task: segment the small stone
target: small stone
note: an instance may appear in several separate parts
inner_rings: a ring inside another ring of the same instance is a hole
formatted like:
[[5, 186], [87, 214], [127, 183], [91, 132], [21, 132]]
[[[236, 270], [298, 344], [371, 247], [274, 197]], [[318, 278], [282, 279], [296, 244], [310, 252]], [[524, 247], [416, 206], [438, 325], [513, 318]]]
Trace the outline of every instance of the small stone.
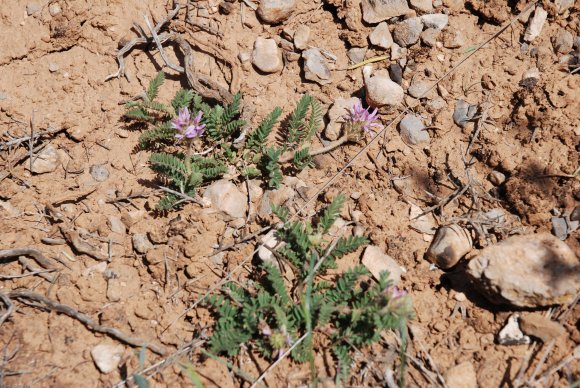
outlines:
[[258, 37], [255, 42], [252, 54], [252, 62], [255, 67], [262, 72], [267, 73], [275, 73], [281, 71], [283, 67], [283, 63], [281, 54], [276, 42], [274, 39], [269, 39]]
[[422, 15], [420, 18], [426, 28], [434, 28], [440, 30], [444, 29], [447, 26], [449, 18], [447, 14], [428, 14], [426, 15]]
[[569, 303], [573, 300], [580, 286], [580, 267], [578, 258], [570, 248], [563, 242], [550, 234], [542, 233], [529, 235], [513, 236], [497, 244], [484, 248], [479, 255], [468, 263], [467, 272], [471, 277], [474, 285], [491, 303], [500, 305], [507, 304], [514, 306], [535, 308], [539, 307]]
[[430, 47], [435, 47], [437, 42], [437, 38], [440, 34], [441, 30], [434, 28], [428, 28], [422, 32], [421, 35], [421, 40], [424, 45]]
[[508, 319], [505, 326], [502, 328], [498, 334], [498, 343], [501, 345], [517, 345], [528, 344], [531, 342], [529, 337], [525, 335], [521, 330], [518, 323], [519, 318], [519, 314], [512, 314]]
[[407, 49], [400, 46], [396, 43], [393, 43], [391, 47], [391, 60], [395, 61], [396, 60], [403, 59], [406, 57], [407, 53]]
[[50, 72], [55, 72], [59, 70], [59, 65], [55, 63], [50, 62], [48, 67]]
[[439, 97], [436, 97], [436, 98], [427, 102], [427, 108], [431, 113], [436, 112], [446, 107], [446, 102], [443, 98]]
[[408, 89], [407, 91], [412, 97], [417, 98], [423, 98], [427, 97], [426, 95], [427, 91], [431, 88], [431, 84], [427, 81], [421, 79], [417, 77], [414, 77], [411, 82], [411, 84]]
[[544, 24], [547, 18], [548, 13], [541, 6], [537, 6], [535, 10], [534, 15], [529, 23], [527, 28], [524, 34], [524, 40], [527, 42], [531, 42], [535, 40], [540, 34]]
[[567, 54], [572, 51], [573, 43], [573, 37], [571, 33], [562, 28], [561, 27], [552, 39], [552, 43], [554, 50], [557, 54]]
[[212, 207], [230, 217], [237, 218], [245, 217], [247, 209], [247, 197], [231, 182], [227, 180], [218, 180], [207, 187], [206, 191], [204, 193], [204, 198], [208, 199], [212, 203]]
[[273, 252], [274, 248], [278, 245], [279, 241], [276, 236], [276, 230], [271, 230], [262, 238], [261, 243], [258, 249], [257, 255], [262, 261], [273, 265], [277, 267], [278, 266], [277, 261], [274, 257]]
[[132, 241], [134, 250], [138, 253], [142, 254], [146, 254], [153, 246], [151, 242], [149, 240], [146, 234], [140, 233], [135, 233], [132, 237]]
[[62, 12], [62, 9], [59, 3], [58, 2], [54, 2], [50, 4], [48, 8], [49, 12], [50, 15], [54, 17]]
[[30, 3], [26, 5], [26, 11], [28, 16], [30, 16], [37, 12], [41, 9], [41, 6], [39, 4], [35, 3]]
[[406, 0], [362, 0], [362, 12], [364, 21], [371, 24], [375, 24], [397, 16], [401, 16], [409, 13], [410, 9]]
[[281, 22], [287, 19], [291, 15], [295, 8], [296, 2], [295, 0], [261, 0], [257, 10], [259, 17], [265, 22], [271, 24], [276, 24]]
[[560, 14], [564, 13], [566, 10], [574, 5], [574, 0], [555, 0], [554, 3], [556, 5], [557, 11]]
[[124, 348], [122, 345], [104, 344], [100, 344], [91, 349], [91, 355], [96, 366], [102, 373], [107, 374], [115, 370], [118, 366], [121, 360], [122, 356], [124, 352]]
[[400, 85], [394, 82], [389, 78], [388, 74], [381, 73], [371, 77], [365, 77], [366, 99], [368, 104], [372, 107], [395, 106], [401, 104], [404, 98], [404, 92]]
[[126, 227], [122, 221], [118, 217], [114, 216], [109, 216], [108, 219], [108, 223], [109, 227], [113, 233], [124, 234], [126, 233]]
[[433, 10], [433, 4], [432, 0], [410, 0], [410, 4], [411, 8], [417, 11], [425, 13]]
[[340, 136], [342, 131], [342, 127], [346, 117], [351, 108], [355, 105], [361, 103], [360, 99], [354, 97], [348, 98], [350, 99], [337, 98], [328, 112], [328, 116], [329, 122], [325, 128], [324, 133], [325, 138], [332, 141], [337, 140]]
[[390, 78], [392, 81], [400, 85], [402, 84], [403, 74], [403, 70], [401, 66], [397, 63], [393, 63], [395, 64], [390, 64], [388, 69]]
[[419, 39], [420, 35], [422, 31], [423, 25], [421, 18], [417, 17], [412, 17], [396, 24], [393, 31], [393, 38], [396, 43], [401, 46], [404, 47], [410, 46], [416, 43]]
[[294, 46], [299, 50], [303, 50], [307, 48], [310, 37], [311, 31], [309, 27], [305, 25], [301, 24], [296, 29], [294, 33], [293, 38]]
[[443, 0], [443, 5], [450, 11], [454, 12], [463, 10], [465, 6], [464, 4], [464, 0]]
[[461, 292], [457, 292], [454, 296], [454, 299], [459, 302], [464, 302], [468, 299], [467, 298], [465, 294]]
[[476, 373], [473, 365], [470, 361], [466, 361], [459, 364], [448, 369], [444, 376], [446, 384], [449, 388], [477, 388], [478, 386]]
[[128, 138], [129, 136], [129, 132], [126, 130], [122, 128], [118, 128], [116, 131], [116, 134], [121, 138]]
[[326, 60], [318, 48], [312, 48], [307, 50], [303, 51], [302, 56], [304, 60], [304, 75], [306, 79], [312, 81], [316, 82], [321, 85], [327, 84], [331, 82], [331, 73], [327, 65]]
[[122, 212], [121, 216], [121, 220], [127, 228], [131, 228], [131, 227], [142, 219], [146, 214], [147, 213], [143, 210], [133, 210], [126, 212]]
[[465, 229], [455, 224], [444, 226], [439, 228], [432, 242], [425, 255], [427, 260], [435, 264], [440, 268], [444, 269], [448, 269], [456, 265], [462, 257], [471, 251], [473, 245], [471, 237]]
[[526, 334], [540, 339], [542, 342], [547, 343], [551, 340], [566, 336], [568, 331], [560, 324], [546, 317], [539, 313], [530, 313], [521, 317], [519, 323], [520, 329]]
[[351, 49], [347, 51], [347, 56], [352, 64], [356, 64], [361, 62], [364, 61], [365, 56], [367, 51], [367, 48], [351, 48]]
[[245, 63], [251, 60], [252, 56], [251, 53], [250, 53], [246, 51], [243, 51], [238, 54], [238, 58], [241, 63]]
[[400, 129], [400, 135], [403, 140], [407, 145], [412, 146], [422, 144], [428, 144], [430, 141], [430, 136], [423, 123], [420, 117], [411, 114], [407, 114], [401, 121], [399, 125]]
[[384, 271], [389, 272], [389, 280], [390, 278], [395, 286], [400, 282], [403, 271], [397, 262], [389, 256], [382, 252], [380, 248], [376, 246], [369, 245], [365, 250], [362, 259], [362, 263], [376, 279], [380, 279], [380, 273]]
[[107, 180], [109, 177], [109, 172], [105, 165], [92, 165], [89, 170], [91, 175], [95, 181], [99, 182], [103, 182]]
[[567, 237], [569, 233], [568, 223], [564, 217], [558, 217], [556, 216], [551, 218], [552, 226], [552, 232], [555, 236], [561, 240], [565, 240]]
[[500, 171], [494, 170], [492, 171], [491, 171], [488, 178], [492, 184], [496, 185], [494, 186], [499, 186], [505, 182], [506, 178], [505, 174], [501, 173]]
[[393, 43], [393, 39], [386, 22], [381, 22], [383, 23], [378, 24], [369, 36], [369, 41], [374, 45], [382, 48], [387, 49], [391, 47]]
[[456, 124], [462, 128], [464, 128], [473, 116], [470, 116], [470, 105], [467, 101], [461, 100], [457, 100], [455, 108], [453, 115], [453, 119]]
[[[48, 173], [52, 172], [56, 170], [58, 166], [60, 161], [58, 152], [52, 144], [49, 144], [41, 150], [33, 159], [32, 168], [31, 172], [37, 174], [41, 174]], [[30, 164], [28, 160], [25, 164], [26, 169], [30, 170]]]
[[443, 43], [444, 47], [452, 49], [462, 47], [465, 43], [465, 39], [462, 32], [457, 30], [446, 30], [443, 34]]
[[236, 5], [236, 4], [229, 2], [223, 1], [225, 2], [220, 3], [219, 8], [222, 13], [226, 15], [228, 15], [232, 13], [237, 8]]

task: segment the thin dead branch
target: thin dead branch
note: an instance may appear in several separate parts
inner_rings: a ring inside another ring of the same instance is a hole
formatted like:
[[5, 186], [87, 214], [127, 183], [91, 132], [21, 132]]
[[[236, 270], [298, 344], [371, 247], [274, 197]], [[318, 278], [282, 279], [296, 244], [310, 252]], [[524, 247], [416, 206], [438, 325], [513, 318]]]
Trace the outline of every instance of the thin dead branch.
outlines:
[[49, 269], [53, 270], [56, 269], [52, 262], [43, 255], [42, 252], [32, 248], [14, 248], [12, 249], [0, 250], [0, 259], [16, 257], [21, 256], [29, 256], [33, 258], [40, 265], [45, 269]]

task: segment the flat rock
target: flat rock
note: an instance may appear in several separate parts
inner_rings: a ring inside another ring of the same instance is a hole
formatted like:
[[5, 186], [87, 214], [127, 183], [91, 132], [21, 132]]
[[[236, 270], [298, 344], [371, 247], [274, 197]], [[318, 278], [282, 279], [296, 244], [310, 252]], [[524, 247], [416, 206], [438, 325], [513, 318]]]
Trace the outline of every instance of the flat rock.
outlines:
[[430, 141], [430, 136], [424, 125], [422, 121], [419, 117], [412, 114], [407, 114], [401, 121], [399, 125], [400, 129], [400, 133], [401, 137], [406, 144], [412, 146], [422, 144], [428, 144]]
[[312, 81], [316, 82], [321, 85], [327, 84], [331, 82], [331, 73], [328, 67], [326, 60], [318, 48], [312, 48], [307, 50], [303, 51], [302, 56], [304, 60], [304, 75], [306, 79]]
[[111, 344], [100, 344], [91, 349], [91, 356], [94, 362], [97, 367], [102, 373], [107, 374], [117, 369], [124, 351], [124, 347], [119, 344], [115, 345]]
[[534, 12], [534, 15], [530, 21], [526, 30], [524, 34], [524, 40], [527, 42], [531, 42], [535, 40], [540, 34], [544, 24], [547, 18], [548, 14], [541, 6], [537, 6]]
[[98, 182], [102, 182], [106, 181], [109, 177], [109, 172], [105, 165], [99, 164], [95, 165], [92, 165], [89, 170], [90, 173], [93, 179]]
[[455, 48], [459, 48], [465, 45], [466, 41], [462, 32], [457, 30], [445, 30], [443, 34], [443, 43], [444, 47], [452, 49]]
[[259, 37], [255, 40], [252, 55], [252, 63], [257, 69], [264, 73], [275, 73], [281, 71], [283, 67], [283, 63], [281, 53], [275, 40]]
[[396, 43], [402, 47], [406, 47], [410, 46], [414, 44], [419, 40], [423, 27], [423, 23], [419, 17], [412, 17], [396, 24], [393, 30], [393, 38]]
[[464, 100], [460, 99], [461, 100], [457, 100], [453, 115], [453, 119], [455, 123], [462, 128], [466, 126], [469, 121], [473, 116], [470, 111], [470, 104]]
[[433, 9], [433, 4], [432, 0], [410, 0], [409, 2], [412, 9], [416, 10], [417, 11], [425, 13], [426, 12], [431, 12]]
[[462, 257], [463, 257], [472, 249], [472, 240], [468, 232], [460, 226], [455, 224], [443, 226], [438, 229], [432, 242], [425, 255], [427, 260], [443, 269], [448, 269], [456, 265]]
[[380, 279], [380, 273], [384, 271], [389, 272], [389, 279], [392, 279], [393, 285], [397, 285], [400, 282], [403, 271], [399, 264], [393, 259], [382, 251], [379, 247], [370, 245], [365, 250], [362, 259], [362, 263], [376, 279]]
[[364, 60], [367, 50], [368, 49], [364, 47], [362, 48], [354, 47], [356, 48], [352, 48], [347, 51], [347, 56], [349, 59], [350, 63], [355, 64], [362, 62]]
[[261, 20], [267, 23], [272, 24], [276, 24], [281, 22], [287, 19], [291, 15], [295, 8], [296, 4], [296, 0], [261, 0], [257, 10], [257, 12]]
[[340, 136], [342, 132], [342, 126], [351, 108], [358, 103], [359, 105], [361, 100], [355, 97], [352, 97], [347, 99], [341, 98], [337, 98], [328, 112], [328, 116], [329, 122], [324, 131], [325, 138], [332, 141], [337, 140]]
[[472, 363], [468, 361], [465, 361], [448, 369], [445, 374], [445, 380], [447, 387], [452, 388], [476, 388], [478, 387], [476, 374], [475, 369]]
[[138, 253], [142, 254], [146, 254], [153, 246], [146, 234], [140, 233], [135, 233], [132, 237], [132, 241], [134, 250]]
[[392, 63], [394, 64], [390, 64], [388, 68], [389, 74], [390, 79], [394, 82], [400, 85], [402, 84], [403, 74], [403, 70], [401, 66], [397, 63]]
[[531, 308], [569, 303], [573, 300], [580, 287], [580, 264], [578, 258], [570, 248], [563, 242], [549, 233], [536, 234], [511, 237], [499, 243], [483, 249], [478, 256], [470, 261], [467, 268], [467, 273], [471, 276], [474, 286], [482, 292], [492, 304], [506, 304], [519, 307], [527, 307]]
[[573, 37], [571, 33], [562, 28], [561, 27], [552, 39], [552, 44], [555, 52], [559, 54], [567, 54], [572, 51], [573, 43]]
[[114, 264], [105, 271], [105, 275], [108, 279], [107, 288], [107, 298], [112, 302], [117, 302], [122, 300], [126, 300], [139, 294], [141, 284], [138, 270], [134, 267], [123, 264]]
[[366, 99], [367, 103], [372, 107], [396, 106], [402, 103], [404, 96], [404, 92], [401, 86], [391, 80], [387, 72], [377, 72], [376, 76], [372, 76], [365, 77]]
[[546, 343], [550, 341], [567, 335], [567, 331], [561, 324], [550, 319], [539, 313], [532, 313], [521, 316], [519, 323], [521, 330], [526, 334], [538, 338], [543, 342]]
[[206, 191], [204, 193], [204, 198], [208, 199], [212, 204], [213, 208], [233, 218], [240, 218], [246, 216], [247, 206], [247, 197], [231, 182], [227, 180], [218, 180], [207, 187]]
[[[47, 146], [34, 157], [31, 172], [38, 174], [50, 173], [56, 170], [59, 164], [59, 157], [58, 152], [52, 144], [48, 144]], [[25, 164], [25, 167], [30, 170], [30, 165], [28, 160]]]
[[432, 84], [425, 80], [421, 79], [415, 76], [412, 80], [410, 85], [407, 91], [412, 97], [417, 98], [423, 98], [427, 97], [427, 91], [431, 88]]
[[447, 26], [449, 18], [447, 14], [428, 14], [420, 16], [420, 18], [426, 28], [433, 28], [441, 30]]
[[406, 0], [362, 0], [362, 12], [364, 21], [368, 23], [375, 24], [396, 16], [401, 16], [409, 13], [410, 9]]
[[294, 33], [293, 38], [294, 45], [296, 49], [303, 50], [307, 48], [310, 37], [311, 31], [309, 27], [305, 25], [301, 24], [296, 29]]
[[421, 40], [424, 45], [428, 47], [435, 47], [437, 42], [437, 39], [440, 34], [440, 30], [436, 28], [426, 28], [421, 34]]
[[125, 234], [126, 232], [126, 227], [124, 223], [123, 223], [121, 219], [115, 216], [109, 216], [107, 220], [107, 223], [109, 227], [113, 233], [121, 234]]
[[387, 22], [383, 22], [378, 24], [369, 36], [370, 43], [374, 45], [382, 48], [387, 49], [391, 47], [393, 43], [393, 39], [388, 26]]

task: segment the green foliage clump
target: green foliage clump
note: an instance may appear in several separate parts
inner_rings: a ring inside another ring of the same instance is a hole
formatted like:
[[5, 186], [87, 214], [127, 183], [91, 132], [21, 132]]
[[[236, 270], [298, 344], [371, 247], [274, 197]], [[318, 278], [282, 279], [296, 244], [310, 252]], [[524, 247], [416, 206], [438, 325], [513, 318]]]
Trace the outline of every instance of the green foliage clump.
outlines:
[[[131, 101], [126, 104], [127, 111], [125, 115], [128, 119], [147, 124], [139, 139], [139, 144], [142, 149], [150, 149], [156, 151], [150, 158], [151, 167], [169, 184], [170, 189], [178, 193], [167, 193], [158, 204], [158, 209], [167, 210], [184, 200], [183, 196], [194, 197], [198, 187], [209, 180], [218, 178], [233, 167], [240, 176], [251, 178], [261, 177], [270, 188], [280, 188], [284, 173], [299, 171], [313, 164], [307, 145], [322, 123], [322, 112], [318, 101], [308, 95], [303, 96], [287, 120], [288, 124], [282, 128], [283, 136], [278, 145], [269, 145], [268, 140], [283, 113], [282, 108], [277, 107], [253, 130], [246, 132], [245, 128], [247, 124], [239, 115], [242, 102], [240, 94], [236, 94], [230, 104], [211, 106], [190, 90], [179, 90], [171, 102], [169, 106], [157, 101], [158, 92], [165, 79], [164, 73], [160, 72], [151, 82], [146, 92], [140, 100]], [[210, 150], [203, 156], [194, 156], [188, 139], [188, 150], [184, 153], [177, 152], [175, 147], [180, 145], [175, 139], [176, 131], [172, 126], [182, 108], [187, 108], [192, 117], [202, 111], [201, 125], [205, 126], [203, 136], [191, 141], [197, 150], [204, 149]]]
[[263, 263], [253, 289], [249, 290], [232, 283], [225, 284], [222, 295], [215, 295], [208, 298], [207, 303], [215, 313], [217, 320], [210, 342], [212, 351], [230, 356], [237, 355], [243, 343], [252, 345], [265, 357], [272, 359], [286, 354], [301, 337], [303, 341], [293, 348], [289, 355], [295, 362], [310, 362], [312, 377], [315, 381], [314, 356], [316, 351], [313, 338], [318, 335], [330, 347], [338, 362], [338, 380], [344, 380], [348, 377], [353, 349], [376, 343], [384, 329], [402, 329], [406, 322], [413, 315], [410, 298], [392, 287], [387, 273], [382, 273], [378, 282], [372, 282], [368, 271], [362, 266], [357, 266], [334, 278], [332, 282], [320, 280], [320, 276], [336, 265], [336, 260], [368, 243], [365, 237], [354, 237], [340, 238], [332, 242], [327, 240], [327, 234], [339, 215], [345, 197], [339, 196], [319, 215], [317, 223], [290, 221], [287, 209], [277, 207], [274, 211], [285, 224], [277, 233], [277, 237], [282, 243], [275, 253], [279, 260], [291, 267], [295, 277], [291, 285], [286, 282], [278, 267], [271, 264]]

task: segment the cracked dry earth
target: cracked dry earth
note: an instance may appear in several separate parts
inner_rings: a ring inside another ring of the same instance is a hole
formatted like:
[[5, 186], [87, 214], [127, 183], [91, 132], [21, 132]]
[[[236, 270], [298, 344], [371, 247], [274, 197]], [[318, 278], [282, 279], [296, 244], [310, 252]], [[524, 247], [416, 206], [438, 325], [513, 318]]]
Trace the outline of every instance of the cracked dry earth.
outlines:
[[[449, 23], [431, 46], [427, 38], [396, 52], [368, 42], [378, 23], [364, 21], [360, 0], [297, 0], [288, 17], [279, 24], [266, 24], [248, 5], [254, 2], [190, 1], [166, 27], [191, 41], [208, 42], [230, 60], [240, 81], [232, 85], [232, 68], [203, 51], [195, 50], [194, 69], [242, 96], [256, 110], [251, 123], [256, 124], [277, 105], [288, 113], [304, 92], [316, 97], [327, 111], [338, 98], [366, 97], [362, 67], [347, 69], [356, 62], [386, 54], [386, 59], [373, 64], [375, 72], [398, 64], [405, 97], [400, 104], [380, 108], [381, 121], [388, 129], [307, 207], [309, 216], [341, 192], [349, 196], [341, 217], [357, 224], [344, 227], [341, 233], [351, 234], [356, 226], [403, 269], [399, 285], [412, 296], [416, 318], [409, 323], [406, 377], [407, 386], [491, 387], [506, 386], [570, 386], [579, 379], [579, 310], [574, 300], [549, 307], [520, 308], [493, 304], [479, 293], [456, 266], [443, 270], [432, 266], [425, 256], [438, 226], [456, 223], [472, 233], [473, 247], [466, 258], [514, 234], [556, 233], [554, 217], [577, 215], [579, 201], [580, 77], [578, 69], [579, 2], [542, 2], [547, 19], [535, 40], [527, 43], [523, 38], [532, 16], [528, 13], [483, 47], [421, 99], [413, 98], [408, 89], [420, 80], [431, 85], [525, 8], [525, 2], [458, 0], [412, 2], [407, 17], [436, 13], [447, 14]], [[260, 230], [271, 218], [256, 214], [266, 186], [257, 187], [248, 223], [235, 223], [209, 208], [190, 203], [165, 215], [153, 211], [160, 194], [147, 162], [149, 153], [137, 148], [139, 133], [123, 119], [125, 102], [141, 94], [162, 67], [168, 76], [159, 99], [167, 102], [180, 87], [188, 87], [186, 76], [167, 68], [155, 46], [138, 46], [125, 57], [127, 77], [104, 80], [117, 70], [116, 51], [137, 35], [132, 23], [143, 24], [144, 15], [158, 23], [173, 7], [169, 1], [78, 0], [2, 1], [0, 11], [0, 249], [35, 248], [58, 270], [46, 273], [30, 255], [0, 258], [0, 292], [30, 291], [87, 315], [92, 325], [40, 303], [14, 297], [11, 315], [5, 300], [0, 305], [0, 386], [114, 386], [136, 372], [169, 358], [169, 362], [144, 374], [152, 386], [191, 386], [191, 382], [179, 364], [190, 361], [205, 386], [250, 386], [221, 363], [198, 352], [211, 328], [212, 316], [202, 306], [190, 306], [254, 252], [257, 240], [248, 240], [216, 255], [215, 251]], [[347, 145], [315, 159], [316, 166], [299, 174], [300, 186], [292, 179], [269, 197], [295, 211], [359, 152], [363, 143]], [[398, 340], [394, 333], [385, 333], [380, 343], [356, 353], [349, 386], [388, 386], [388, 373], [398, 361]], [[534, 314], [550, 317], [563, 331], [543, 339], [533, 336], [530, 343], [500, 344], [498, 334], [515, 311], [523, 319]], [[307, 79], [294, 32], [302, 25], [311, 29], [306, 47], [326, 51], [329, 78], [317, 83]], [[284, 56], [283, 69], [271, 74], [258, 71], [249, 59], [257, 37], [273, 38]], [[263, 381], [269, 386], [306, 386], [309, 369], [285, 359]], [[394, 120], [405, 110], [421, 117], [429, 134], [426, 141], [411, 145]], [[229, 362], [256, 377], [271, 364], [247, 349]], [[461, 128], [453, 117], [459, 99], [479, 108], [478, 115], [487, 115], [484, 126], [475, 117]], [[321, 385], [332, 385], [335, 369], [331, 354], [320, 348], [316, 359]], [[144, 351], [144, 364], [140, 366], [140, 346], [99, 332], [98, 327], [111, 327], [156, 347]], [[559, 234], [577, 262], [571, 271], [578, 273], [579, 232], [570, 228]], [[95, 349], [105, 349], [114, 366], [107, 374], [95, 365]], [[501, 212], [502, 224], [486, 228], [480, 217], [492, 210]], [[255, 262], [248, 262], [231, 275], [241, 284], [250, 276]], [[362, 249], [340, 261], [338, 272], [361, 261]], [[166, 48], [175, 64], [184, 60], [176, 46]], [[562, 52], [561, 36], [576, 39], [568, 52]], [[387, 19], [390, 30], [405, 16]], [[470, 148], [469, 143], [479, 124], [481, 129]], [[431, 207], [433, 211], [417, 220], [412, 219]], [[136, 239], [147, 239], [138, 252]], [[321, 129], [317, 143], [328, 135]], [[233, 181], [244, 192], [244, 181]]]

